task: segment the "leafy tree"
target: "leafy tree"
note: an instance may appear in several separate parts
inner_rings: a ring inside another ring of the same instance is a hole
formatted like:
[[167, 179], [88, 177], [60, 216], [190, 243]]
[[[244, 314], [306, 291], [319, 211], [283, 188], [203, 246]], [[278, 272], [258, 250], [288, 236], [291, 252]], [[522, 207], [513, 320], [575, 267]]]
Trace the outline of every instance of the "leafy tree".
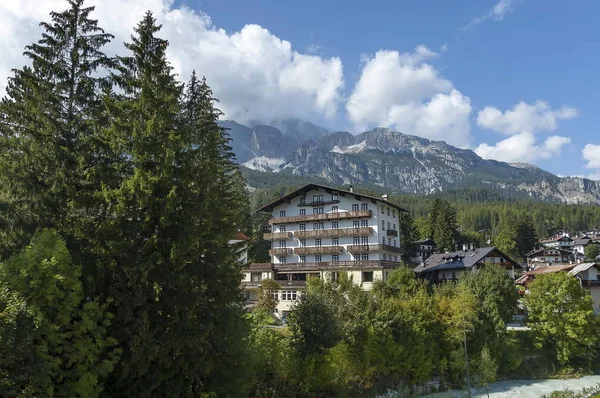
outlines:
[[417, 240], [422, 240], [431, 238], [433, 236], [433, 232], [431, 228], [431, 224], [429, 222], [425, 217], [421, 216], [414, 219], [414, 224]]
[[487, 346], [485, 346], [481, 351], [476, 363], [475, 373], [476, 377], [476, 381], [479, 386], [485, 387], [487, 394], [488, 398], [489, 398], [489, 384], [490, 384], [496, 381], [498, 369], [498, 365], [492, 356], [490, 351]]
[[448, 250], [452, 251], [454, 248], [454, 243], [457, 227], [456, 214], [456, 210], [451, 206], [449, 202], [441, 199], [435, 199], [431, 209], [429, 219], [434, 241], [440, 250]]
[[594, 261], [600, 254], [600, 245], [596, 244], [591, 244], [585, 247], [585, 254], [586, 258], [592, 261]]
[[538, 347], [550, 349], [561, 364], [567, 364], [583, 366], [590, 366], [598, 341], [598, 319], [594, 314], [591, 297], [588, 291], [581, 288], [579, 281], [568, 273], [558, 272], [539, 276], [529, 285], [529, 294], [524, 298], [529, 311], [529, 321]]
[[[76, 230], [80, 223], [73, 220], [97, 213], [88, 209], [88, 201], [94, 189], [88, 178], [94, 175], [94, 165], [89, 162], [90, 144], [97, 132], [101, 101], [98, 94], [106, 85], [105, 70], [113, 64], [101, 50], [113, 37], [104, 32], [90, 16], [95, 7], [83, 7], [83, 0], [68, 0], [69, 8], [62, 12], [51, 12], [51, 23], [42, 22], [43, 34], [39, 41], [27, 46], [24, 54], [33, 64], [15, 71], [8, 82], [6, 93], [0, 104], [0, 185], [3, 191], [0, 195], [3, 209], [3, 226], [0, 238], [0, 258], [6, 258], [26, 244], [36, 229], [48, 227], [62, 230], [69, 247], [75, 246]], [[79, 251], [72, 252], [79, 262]]]
[[268, 314], [273, 314], [274, 311], [279, 301], [274, 297], [274, 293], [280, 291], [280, 286], [274, 280], [270, 279], [266, 279], [261, 282], [261, 285], [258, 290], [258, 301], [256, 307], [257, 310], [263, 311]]
[[0, 342], [4, 348], [0, 357], [0, 373], [7, 382], [2, 382], [3, 396], [46, 396], [69, 397], [97, 397], [103, 392], [105, 379], [113, 369], [118, 357], [118, 351], [113, 348], [117, 342], [106, 333], [111, 317], [97, 300], [89, 300], [84, 296], [81, 280], [81, 268], [73, 264], [64, 242], [56, 232], [46, 230], [39, 234], [25, 251], [9, 259], [0, 269], [2, 284], [0, 323], [3, 327], [0, 333]]

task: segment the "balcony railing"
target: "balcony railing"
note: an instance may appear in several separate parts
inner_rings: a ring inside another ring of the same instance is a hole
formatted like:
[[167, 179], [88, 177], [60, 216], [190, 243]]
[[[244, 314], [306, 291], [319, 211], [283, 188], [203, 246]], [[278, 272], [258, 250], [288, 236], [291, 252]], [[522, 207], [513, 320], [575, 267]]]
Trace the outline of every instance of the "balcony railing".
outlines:
[[372, 210], [360, 210], [358, 211], [334, 212], [330, 213], [316, 214], [312, 214], [297, 216], [278, 217], [270, 219], [269, 222], [271, 225], [276, 224], [295, 223], [313, 221], [321, 221], [334, 220], [358, 218], [368, 218], [372, 217]]
[[338, 261], [303, 263], [289, 263], [273, 264], [274, 269], [278, 271], [312, 271], [333, 270], [337, 270], [341, 271], [346, 270], [374, 269], [389, 268], [394, 268], [399, 266], [399, 262], [375, 260], [367, 260], [363, 261]]
[[589, 287], [593, 287], [600, 286], [600, 280], [581, 280], [582, 286]]
[[386, 232], [386, 234], [388, 237], [392, 236], [397, 237], [398, 235], [398, 231], [396, 230], [392, 230], [388, 229]]
[[299, 255], [316, 254], [335, 254], [343, 252], [343, 246], [322, 246], [320, 247], [298, 247], [294, 249], [294, 253]]
[[373, 231], [372, 227], [363, 227], [359, 228], [353, 228], [331, 229], [320, 230], [298, 231], [293, 232], [296, 237], [300, 239], [305, 238], [325, 238], [336, 237], [359, 236], [367, 236], [372, 235]]
[[303, 207], [301, 206], [322, 206], [330, 204], [336, 204], [340, 202], [339, 200], [316, 200], [318, 201], [313, 201], [301, 203], [297, 206]]
[[291, 239], [292, 237], [292, 232], [277, 232], [273, 233], [264, 233], [263, 238], [266, 240], [284, 240]]
[[260, 281], [243, 281], [242, 283], [242, 287], [247, 288], [259, 288], [262, 282]]
[[385, 251], [397, 253], [403, 253], [403, 250], [399, 247], [381, 244], [373, 244], [371, 245], [355, 245], [347, 246], [347, 251], [351, 253], [359, 253], [378, 252]]
[[282, 256], [291, 255], [292, 253], [292, 249], [290, 248], [273, 248], [275, 249], [270, 249], [269, 252], [270, 255], [278, 256]]

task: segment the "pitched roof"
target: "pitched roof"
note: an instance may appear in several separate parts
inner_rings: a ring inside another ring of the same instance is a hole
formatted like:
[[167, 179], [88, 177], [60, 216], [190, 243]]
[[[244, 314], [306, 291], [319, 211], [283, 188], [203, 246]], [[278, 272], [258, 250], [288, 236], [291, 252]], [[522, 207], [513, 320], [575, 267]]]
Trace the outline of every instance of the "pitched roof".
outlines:
[[256, 210], [259, 211], [272, 211], [274, 207], [286, 202], [296, 197], [306, 193], [312, 190], [323, 189], [327, 192], [336, 193], [341, 196], [347, 196], [345, 195], [353, 196], [358, 199], [363, 198], [373, 201], [377, 201], [384, 202], [388, 205], [402, 212], [409, 212], [406, 209], [391, 202], [386, 201], [379, 197], [372, 196], [340, 189], [338, 188], [330, 187], [318, 184], [313, 184], [311, 183], [299, 188], [288, 194]]
[[539, 241], [542, 243], [548, 243], [560, 241], [565, 240], [571, 241], [574, 240], [565, 235], [561, 236], [554, 236], [554, 237], [542, 240]]
[[586, 245], [592, 242], [592, 239], [586, 236], [582, 236], [584, 237], [576, 237], [574, 240], [574, 244], [577, 245]]
[[508, 263], [516, 267], [521, 268], [521, 265], [510, 258], [495, 247], [478, 248], [473, 250], [464, 250], [447, 253], [434, 254], [413, 269], [415, 273], [419, 273], [452, 269], [468, 269], [479, 263], [489, 254], [494, 251], [496, 251], [504, 257]]
[[577, 266], [576, 264], [570, 264], [568, 265], [557, 265], [543, 266], [527, 272], [526, 275], [538, 275], [558, 272], [565, 271], [569, 271]]
[[587, 271], [589, 269], [593, 267], [600, 268], [599, 264], [594, 262], [593, 262], [591, 263], [584, 263], [576, 265], [573, 269], [569, 271], [570, 274], [575, 276], [576, 275], [581, 272]]
[[435, 245], [435, 241], [434, 243], [433, 239], [422, 239], [424, 240], [420, 240], [413, 242], [416, 244], [426, 244], [431, 243], [429, 244]]
[[251, 239], [245, 234], [239, 231], [238, 231], [234, 234], [234, 238], [231, 240], [243, 241], [247, 241]]

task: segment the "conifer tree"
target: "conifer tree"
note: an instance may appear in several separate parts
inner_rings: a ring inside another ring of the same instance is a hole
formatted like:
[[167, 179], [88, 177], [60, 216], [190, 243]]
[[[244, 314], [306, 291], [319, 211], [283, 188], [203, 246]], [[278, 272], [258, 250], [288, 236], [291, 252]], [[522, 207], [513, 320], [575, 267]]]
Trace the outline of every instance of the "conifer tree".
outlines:
[[[62, 12], [51, 12], [51, 23], [42, 22], [44, 33], [39, 41], [26, 47], [25, 55], [32, 64], [16, 71], [7, 84], [7, 94], [0, 103], [0, 199], [3, 210], [2, 234], [0, 238], [0, 258], [6, 258], [27, 243], [36, 229], [46, 227], [73, 229], [72, 219], [86, 213], [82, 208], [85, 197], [91, 195], [85, 176], [88, 172], [84, 154], [88, 149], [86, 143], [93, 135], [97, 127], [95, 115], [100, 105], [99, 92], [106, 84], [106, 79], [99, 76], [102, 69], [110, 67], [112, 61], [100, 50], [113, 36], [104, 32], [89, 15], [95, 7], [83, 7], [84, 0], [68, 0], [69, 8]], [[72, 244], [72, 233], [64, 234], [68, 245]]]
[[105, 132], [105, 141], [110, 143], [113, 156], [120, 160], [112, 165], [112, 175], [121, 178], [117, 185], [105, 187], [104, 196], [110, 205], [112, 217], [101, 224], [98, 235], [107, 247], [107, 270], [102, 291], [114, 299], [114, 332], [123, 350], [121, 361], [110, 382], [109, 396], [139, 397], [166, 396], [194, 397], [207, 392], [229, 395], [236, 391], [236, 374], [233, 369], [240, 368], [238, 351], [243, 332], [241, 296], [239, 290], [240, 272], [235, 251], [228, 243], [247, 213], [243, 183], [233, 163], [227, 137], [217, 123], [220, 112], [214, 108], [212, 94], [205, 81], [192, 76], [185, 92], [176, 80], [166, 56], [168, 42], [156, 36], [160, 28], [149, 11], [136, 28], [131, 43], [125, 44], [131, 55], [121, 58], [114, 80], [122, 92], [107, 99], [112, 125]]

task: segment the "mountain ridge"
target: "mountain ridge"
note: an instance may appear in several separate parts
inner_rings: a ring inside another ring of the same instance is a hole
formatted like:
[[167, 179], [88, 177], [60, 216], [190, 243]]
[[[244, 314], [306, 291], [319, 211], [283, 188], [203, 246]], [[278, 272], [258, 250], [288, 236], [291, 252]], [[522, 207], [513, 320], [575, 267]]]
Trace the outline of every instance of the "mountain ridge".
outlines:
[[[386, 188], [392, 192], [429, 195], [446, 190], [476, 186], [538, 200], [547, 200], [568, 203], [587, 203], [600, 204], [600, 182], [578, 177], [559, 177], [534, 165], [523, 163], [507, 163], [482, 158], [471, 150], [458, 148], [441, 141], [436, 141], [380, 127], [354, 135], [344, 131], [332, 132], [311, 124], [280, 122], [280, 125], [293, 126], [283, 134], [278, 128], [257, 123], [252, 128], [230, 121], [226, 121], [221, 124], [227, 128], [232, 139], [231, 144], [239, 164], [243, 167], [264, 173], [283, 173], [290, 176], [319, 177], [338, 185], [364, 184]], [[302, 131], [303, 126], [308, 126], [310, 133]]]

